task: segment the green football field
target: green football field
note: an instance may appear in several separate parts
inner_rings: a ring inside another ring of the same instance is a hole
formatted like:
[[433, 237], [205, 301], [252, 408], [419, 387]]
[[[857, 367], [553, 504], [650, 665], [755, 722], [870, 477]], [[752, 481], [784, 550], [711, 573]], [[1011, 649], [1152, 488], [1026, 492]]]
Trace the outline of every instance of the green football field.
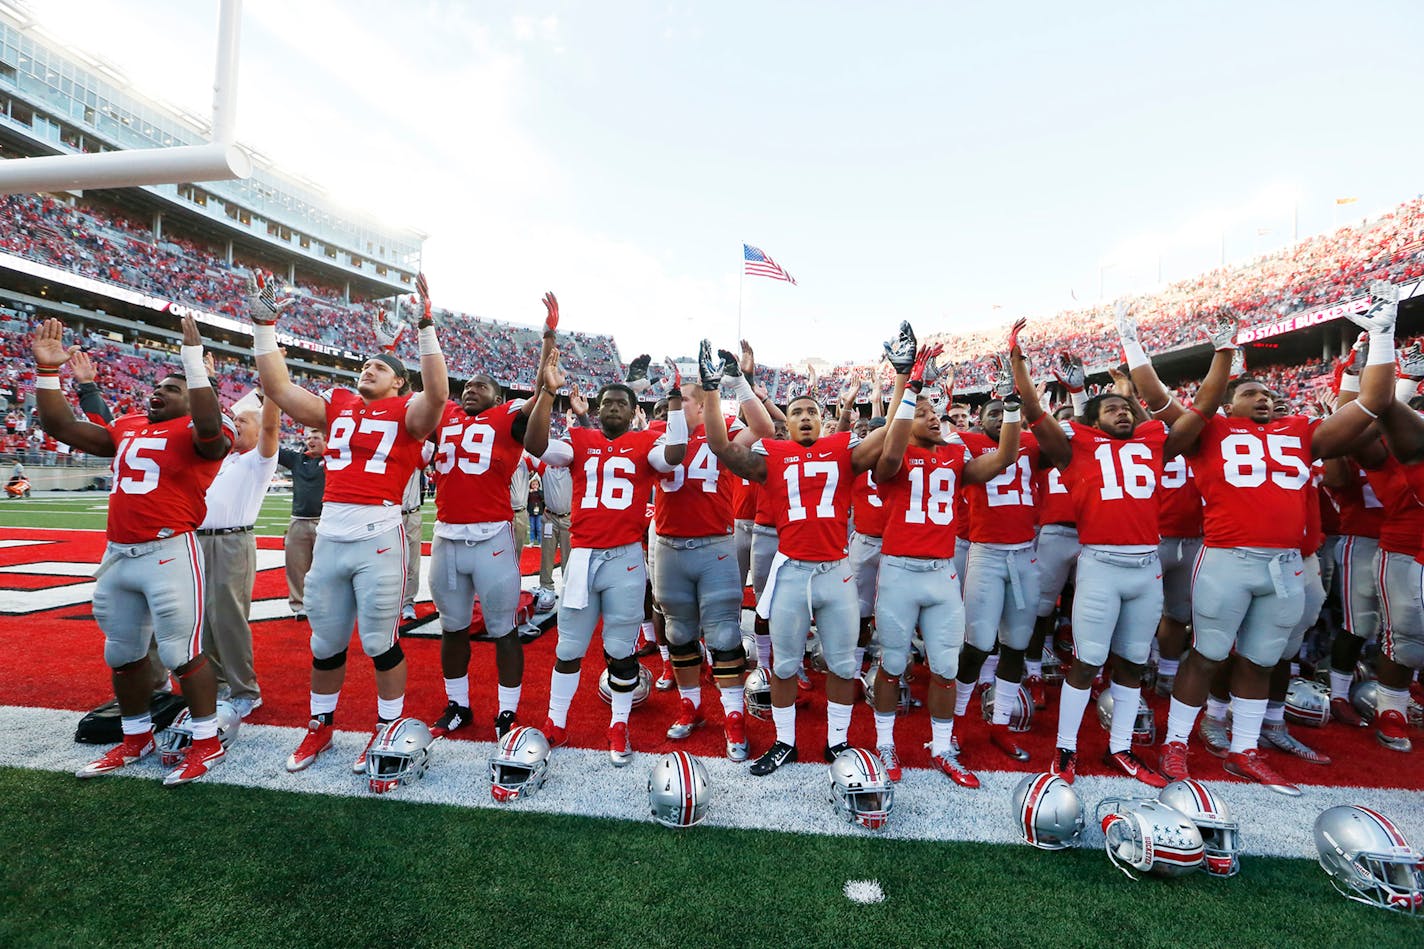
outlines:
[[[646, 824], [197, 784], [172, 791], [147, 780], [113, 778], [81, 783], [65, 774], [2, 769], [0, 831], [6, 843], [0, 895], [0, 945], [524, 946], [641, 945], [1208, 946], [1353, 945], [1379, 947], [1424, 945], [1421, 923], [1350, 903], [1334, 893], [1320, 870], [1307, 861], [1254, 858], [1239, 878], [1129, 881], [1095, 850], [1044, 854], [1028, 848], [814, 836], [704, 828], [675, 832]], [[842, 891], [849, 880], [878, 880], [885, 900], [868, 906], [850, 902]]]

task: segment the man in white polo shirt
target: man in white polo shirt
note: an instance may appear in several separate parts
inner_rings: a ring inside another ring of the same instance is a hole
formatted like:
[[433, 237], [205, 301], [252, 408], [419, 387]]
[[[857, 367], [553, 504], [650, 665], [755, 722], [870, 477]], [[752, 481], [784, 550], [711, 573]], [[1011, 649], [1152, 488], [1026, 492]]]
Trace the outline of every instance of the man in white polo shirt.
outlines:
[[237, 435], [206, 495], [207, 514], [196, 532], [206, 567], [207, 594], [204, 601], [203, 647], [216, 673], [220, 696], [226, 695], [243, 719], [262, 703], [255, 671], [251, 628], [248, 622], [255, 577], [256, 555], [254, 524], [277, 465], [281, 411], [273, 400], [262, 401], [262, 409], [243, 409], [247, 398], [233, 407]]

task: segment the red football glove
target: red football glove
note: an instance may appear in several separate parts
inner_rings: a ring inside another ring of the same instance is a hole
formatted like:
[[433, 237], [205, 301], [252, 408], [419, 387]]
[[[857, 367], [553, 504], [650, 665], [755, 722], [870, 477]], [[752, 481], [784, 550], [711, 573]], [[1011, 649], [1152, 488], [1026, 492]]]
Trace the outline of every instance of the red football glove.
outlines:
[[552, 292], [547, 292], [542, 299], [546, 309], [546, 318], [543, 330], [543, 336], [553, 336], [557, 330], [559, 322], [559, 309], [557, 300]]
[[422, 329], [433, 325], [432, 307], [427, 278], [422, 272], [417, 275], [416, 288], [421, 308], [421, 316], [417, 325]]

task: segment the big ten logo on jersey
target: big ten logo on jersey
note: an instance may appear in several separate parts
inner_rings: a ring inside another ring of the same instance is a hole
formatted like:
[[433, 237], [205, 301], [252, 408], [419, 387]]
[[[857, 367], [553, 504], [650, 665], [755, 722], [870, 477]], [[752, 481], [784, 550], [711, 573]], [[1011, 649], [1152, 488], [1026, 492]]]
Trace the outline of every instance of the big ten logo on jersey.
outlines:
[[661, 477], [660, 482], [663, 491], [669, 493], [677, 492], [686, 484], [700, 485], [700, 490], [705, 493], [714, 493], [718, 491], [720, 471], [716, 457], [706, 442], [702, 441], [683, 463]]
[[988, 507], [1017, 506], [1032, 506], [1034, 502], [1032, 486], [1032, 464], [1028, 455], [1021, 453], [1015, 462], [985, 484]]

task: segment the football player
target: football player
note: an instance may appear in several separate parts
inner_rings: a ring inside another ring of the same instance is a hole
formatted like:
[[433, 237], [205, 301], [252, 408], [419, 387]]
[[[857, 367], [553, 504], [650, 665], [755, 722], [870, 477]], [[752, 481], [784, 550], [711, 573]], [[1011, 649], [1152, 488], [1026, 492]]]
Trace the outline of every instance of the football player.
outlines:
[[[886, 430], [882, 427], [862, 441], [849, 432], [822, 437], [821, 409], [813, 394], [797, 396], [786, 409], [791, 441], [760, 439], [749, 448], [730, 441], [721, 416], [720, 400], [715, 390], [706, 394], [705, 417], [709, 445], [734, 473], [761, 484], [775, 514], [779, 544], [757, 612], [769, 622], [772, 644], [772, 699], [776, 741], [750, 768], [752, 775], [767, 775], [797, 758], [795, 742], [795, 702], [807, 635], [814, 615], [827, 667], [827, 762], [848, 747], [846, 739], [855, 698], [854, 654], [860, 608], [846, 554], [851, 485], [856, 475], [871, 468], [879, 457]], [[915, 333], [906, 322], [895, 339], [885, 345], [896, 374], [894, 401], [899, 401], [916, 357]]]
[[[1300, 552], [1306, 526], [1306, 487], [1314, 458], [1343, 455], [1370, 425], [1372, 412], [1384, 405], [1347, 409], [1323, 421], [1297, 416], [1273, 419], [1273, 393], [1258, 381], [1240, 377], [1227, 384], [1228, 414], [1208, 417], [1195, 443], [1187, 449], [1204, 503], [1204, 545], [1196, 564], [1192, 589], [1193, 647], [1181, 665], [1174, 685], [1160, 769], [1169, 780], [1188, 778], [1187, 743], [1216, 668], [1235, 651], [1230, 693], [1232, 733], [1225, 765], [1228, 772], [1292, 796], [1301, 793], [1273, 770], [1256, 749], [1266, 711], [1271, 675], [1304, 611], [1304, 566]], [[1120, 321], [1119, 330], [1132, 376], [1150, 411], [1170, 425], [1184, 412], [1161, 383], [1137, 339], [1136, 322], [1129, 317]], [[1229, 334], [1230, 319], [1213, 323], [1212, 345], [1219, 350], [1236, 346]], [[1386, 347], [1392, 361], [1392, 334]]]
[[126, 414], [104, 426], [78, 419], [59, 388], [60, 368], [72, 354], [63, 344], [63, 326], [57, 318], [44, 320], [33, 335], [32, 350], [36, 364], [36, 401], [40, 427], [56, 440], [92, 455], [113, 458], [113, 480], [107, 520], [107, 542], [93, 593], [93, 614], [105, 637], [104, 653], [120, 710], [123, 742], [75, 773], [82, 779], [107, 774], [147, 757], [156, 749], [149, 711], [153, 677], [148, 656], [150, 638], [156, 638], [161, 663], [175, 672], [192, 714], [192, 741], [181, 764], [163, 777], [167, 787], [201, 778], [225, 756], [217, 731], [215, 673], [201, 650], [205, 571], [195, 532], [206, 513], [205, 496], [236, 434], [233, 424], [224, 417], [204, 363], [202, 340], [193, 316], [183, 316], [182, 372], [165, 375], [154, 388], [145, 414]]
[[[1366, 723], [1355, 710], [1349, 698], [1355, 667], [1366, 642], [1372, 641], [1378, 636], [1380, 598], [1376, 565], [1385, 508], [1370, 485], [1365, 471], [1354, 459], [1342, 458], [1325, 461], [1324, 484], [1329, 497], [1338, 511], [1341, 539], [1336, 555], [1339, 571], [1343, 625], [1332, 645], [1330, 660], [1330, 719], [1348, 726], [1365, 727]], [[1357, 374], [1349, 377], [1356, 391], [1360, 383]]]
[[[520, 552], [524, 543], [514, 533], [509, 482], [524, 459], [523, 439], [535, 400], [507, 402], [500, 384], [482, 372], [466, 381], [459, 406], [448, 402], [434, 436], [438, 447], [434, 462], [440, 485], [432, 550], [430, 590], [441, 621], [441, 663], [448, 705], [430, 728], [437, 737], [467, 726], [472, 718], [469, 695], [470, 629], [474, 599], [478, 598], [487, 635], [495, 640], [498, 706], [494, 728], [498, 740], [516, 724], [524, 664], [522, 644], [513, 629], [521, 592]], [[551, 292], [543, 297], [546, 313], [541, 345], [541, 362], [548, 357], [558, 324], [558, 303]]]
[[746, 446], [773, 433], [772, 421], [743, 374], [743, 366], [755, 364], [745, 341], [741, 360], [726, 350], [719, 351], [721, 365], [715, 369], [709, 341], [702, 340], [698, 361], [710, 364], [697, 383], [681, 385], [683, 411], [690, 431], [684, 460], [655, 481], [655, 527], [652, 587], [665, 621], [672, 666], [680, 694], [679, 714], [666, 733], [670, 740], [683, 740], [706, 721], [701, 708], [702, 641], [711, 655], [713, 677], [718, 686], [723, 708], [726, 749], [729, 759], [742, 762], [747, 756], [744, 683], [747, 659], [742, 644], [740, 620], [743, 590], [733, 536], [732, 494], [737, 477], [721, 465], [708, 444], [703, 421], [705, 389], [729, 382], [745, 412], [748, 424], [723, 419], [737, 444]]
[[979, 778], [959, 762], [953, 737], [957, 664], [965, 633], [965, 614], [954, 566], [955, 531], [953, 521], [962, 485], [986, 483], [1018, 460], [1019, 404], [1012, 395], [1006, 402], [999, 450], [973, 458], [952, 428], [952, 441], [946, 442], [932, 402], [920, 393], [926, 364], [933, 358], [935, 348], [924, 348], [913, 366], [907, 392], [896, 406], [885, 437], [884, 449], [874, 469], [886, 519], [880, 552], [875, 613], [881, 653], [873, 691], [877, 737], [876, 749], [893, 781], [901, 780], [901, 768], [894, 742], [898, 686], [908, 664], [912, 635], [920, 629], [931, 674], [928, 701], [931, 720], [931, 764], [960, 786], [979, 787]]
[[659, 471], [669, 471], [685, 459], [688, 429], [682, 407], [680, 378], [670, 391], [666, 431], [631, 431], [637, 405], [637, 395], [624, 383], [610, 383], [598, 391], [595, 428], [572, 428], [566, 442], [548, 438], [552, 401], [565, 380], [555, 346], [541, 368], [541, 386], [525, 434], [525, 449], [549, 465], [570, 467], [573, 476], [572, 551], [559, 606], [557, 656], [552, 675], [547, 719], [543, 731], [553, 747], [566, 743], [567, 715], [578, 687], [581, 663], [600, 619], [611, 700], [611, 718], [608, 734], [611, 761], [619, 768], [631, 763], [633, 754], [628, 722], [640, 667], [634, 652], [643, 615], [647, 575], [643, 547], [652, 483]]
[[[407, 668], [398, 637], [406, 568], [406, 542], [401, 511], [402, 495], [414, 471], [422, 465], [423, 444], [439, 423], [449, 397], [446, 366], [435, 331], [427, 282], [422, 274], [417, 281], [421, 307], [418, 330], [423, 391], [411, 394], [408, 370], [395, 356], [384, 352], [364, 361], [355, 390], [337, 387], [317, 395], [293, 383], [276, 342], [275, 325], [287, 301], [278, 299], [275, 278], [257, 275], [258, 299], [249, 309], [253, 320], [254, 350], [262, 388], [297, 423], [326, 431], [324, 504], [304, 597], [311, 627], [312, 669], [309, 730], [285, 764], [289, 771], [302, 771], [332, 744], [334, 716], [344, 680], [348, 649], [354, 624], [363, 650], [375, 666], [378, 723], [390, 723], [403, 715]], [[380, 725], [352, 765], [354, 773], [365, 773], [368, 750]]]

